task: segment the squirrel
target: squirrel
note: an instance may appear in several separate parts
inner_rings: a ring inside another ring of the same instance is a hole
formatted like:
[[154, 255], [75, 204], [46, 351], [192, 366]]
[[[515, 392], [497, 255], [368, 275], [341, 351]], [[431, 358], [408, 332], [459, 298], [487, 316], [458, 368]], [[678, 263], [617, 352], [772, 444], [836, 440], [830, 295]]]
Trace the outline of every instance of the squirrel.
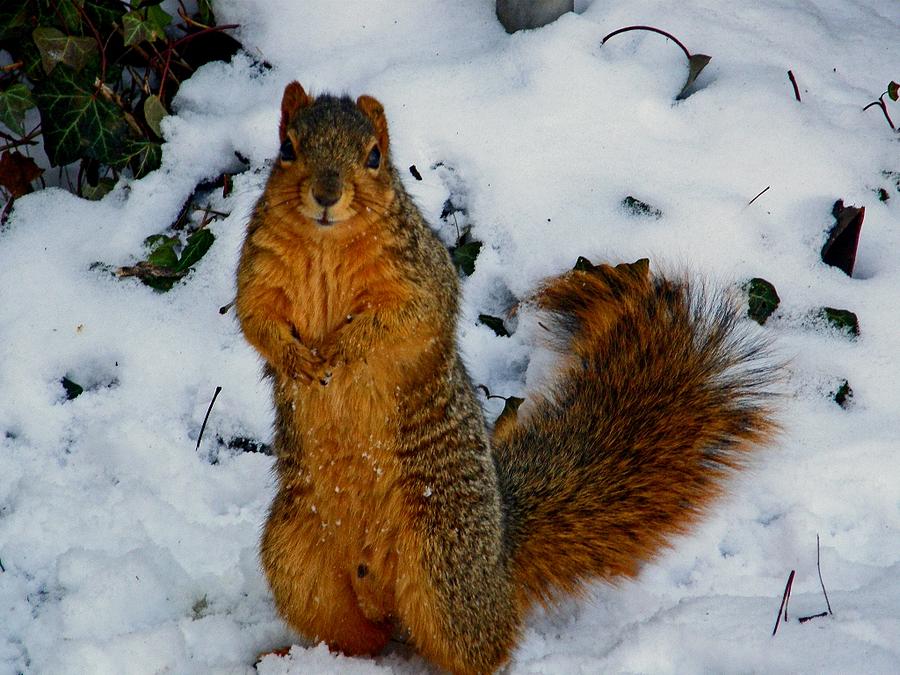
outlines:
[[583, 590], [589, 582], [633, 575], [694, 523], [724, 489], [722, 481], [777, 430], [769, 390], [774, 374], [765, 343], [746, 331], [736, 303], [687, 281], [651, 275], [647, 262], [573, 270], [543, 283], [530, 300], [560, 357], [559, 371], [527, 412], [490, 430], [458, 349], [459, 279], [448, 253], [409, 196], [392, 162], [385, 108], [374, 98], [308, 94], [297, 81], [284, 89], [279, 130], [280, 152], [249, 220], [237, 270], [236, 313], [245, 338], [263, 356], [273, 387], [277, 489], [262, 535], [260, 559], [279, 613], [300, 635], [350, 655], [375, 655], [399, 635], [430, 661], [453, 673], [492, 673], [508, 661], [530, 608]]

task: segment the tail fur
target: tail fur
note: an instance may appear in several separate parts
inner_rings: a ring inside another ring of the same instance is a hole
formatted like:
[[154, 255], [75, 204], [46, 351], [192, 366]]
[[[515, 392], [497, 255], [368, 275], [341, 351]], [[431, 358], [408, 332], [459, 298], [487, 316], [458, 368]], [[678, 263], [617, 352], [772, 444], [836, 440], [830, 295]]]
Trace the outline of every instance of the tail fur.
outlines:
[[590, 579], [635, 575], [641, 565], [664, 549], [672, 535], [685, 531], [723, 489], [723, 478], [743, 464], [750, 449], [769, 439], [775, 429], [768, 390], [776, 372], [763, 342], [743, 329], [739, 309], [722, 294], [711, 294], [688, 283], [650, 277], [647, 260], [632, 264], [572, 271], [549, 282], [537, 295], [534, 303], [550, 317], [548, 328], [553, 339], [566, 346], [570, 359], [548, 393], [525, 419], [494, 432], [493, 447], [504, 511], [507, 552], [525, 604], [550, 601], [556, 592], [575, 593]]

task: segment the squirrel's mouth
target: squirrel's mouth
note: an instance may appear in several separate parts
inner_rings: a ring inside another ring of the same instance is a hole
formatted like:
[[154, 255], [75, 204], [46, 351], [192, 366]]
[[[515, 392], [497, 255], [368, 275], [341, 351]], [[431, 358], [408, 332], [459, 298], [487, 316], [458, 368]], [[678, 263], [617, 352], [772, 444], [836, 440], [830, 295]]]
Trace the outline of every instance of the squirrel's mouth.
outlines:
[[352, 214], [336, 213], [334, 209], [324, 208], [318, 218], [314, 219], [317, 225], [321, 227], [330, 227], [348, 220], [352, 217]]
[[324, 228], [331, 227], [348, 219], [348, 216], [344, 214], [338, 209], [328, 207], [324, 208], [313, 208], [305, 207], [299, 209], [303, 216], [317, 225]]
[[355, 214], [355, 209], [346, 204], [338, 203], [326, 206], [310, 203], [305, 200], [299, 206], [298, 210], [302, 215], [317, 226], [323, 228], [329, 228], [352, 218]]

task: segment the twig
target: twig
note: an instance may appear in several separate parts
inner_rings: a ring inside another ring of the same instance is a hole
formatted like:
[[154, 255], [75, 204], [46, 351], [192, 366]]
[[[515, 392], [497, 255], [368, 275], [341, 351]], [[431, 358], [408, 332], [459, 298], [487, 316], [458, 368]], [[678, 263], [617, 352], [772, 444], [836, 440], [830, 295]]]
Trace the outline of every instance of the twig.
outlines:
[[197, 28], [203, 29], [206, 28], [210, 28], [210, 26], [199, 22], [191, 17], [187, 12], [182, 2], [179, 2], [179, 7], [177, 11], [178, 15], [180, 16], [187, 26], [191, 26]]
[[888, 112], [887, 107], [883, 99], [884, 93], [879, 97], [879, 99], [870, 103], [863, 108], [863, 112], [867, 110], [873, 106], [879, 106], [881, 109], [885, 117], [887, 122], [892, 130], [896, 130], [892, 120]]
[[822, 577], [821, 571], [820, 560], [820, 540], [817, 532], [817, 569], [821, 587], [822, 588], [828, 610], [827, 614], [833, 614]]
[[795, 574], [793, 569], [786, 585], [786, 595], [784, 601], [784, 610], [783, 617], [784, 621], [788, 621], [788, 608], [789, 602], [791, 595], [792, 589], [792, 585]]
[[489, 389], [484, 384], [480, 384], [475, 388], [481, 389], [484, 393], [487, 399], [501, 399], [506, 400], [506, 398], [502, 396], [496, 395], [492, 395]]
[[793, 73], [791, 69], [787, 73], [790, 81], [793, 86], [794, 94], [797, 101], [801, 103], [801, 98], [797, 82]]
[[0, 572], [6, 573], [4, 572], [6, 572], [5, 568], [2, 563], [2, 560], [0, 560]]
[[197, 439], [196, 450], [199, 450], [203, 435], [212, 409], [217, 397], [222, 390], [222, 386], [217, 386], [208, 408]]
[[751, 205], [761, 196], [770, 189], [771, 186], [768, 186], [760, 192], [752, 199], [748, 202], [748, 206]]
[[165, 266], [157, 265], [147, 261], [141, 261], [133, 266], [124, 266], [117, 269], [115, 274], [120, 278], [124, 278], [136, 276], [143, 280], [146, 279], [179, 279], [187, 275], [188, 270], [184, 270], [178, 271]]
[[660, 34], [670, 39], [682, 49], [688, 59], [691, 59], [691, 54], [684, 44], [675, 37], [669, 33], [660, 29], [651, 26], [641, 25], [636, 25], [618, 29], [608, 34], [602, 40], [600, 45], [604, 44], [607, 40], [614, 36], [625, 32], [637, 30], [644, 30]]
[[804, 623], [814, 619], [823, 617], [828, 616], [828, 612], [822, 612], [817, 614], [798, 618], [799, 623]]
[[226, 314], [235, 304], [236, 300], [232, 300], [232, 301], [223, 306], [219, 308], [218, 312], [222, 315]]
[[33, 130], [21, 138], [18, 139], [3, 132], [0, 132], [0, 136], [10, 142], [0, 147], [0, 152], [4, 151], [25, 145], [38, 145], [37, 141], [33, 140], [35, 138], [41, 133], [41, 128], [39, 123]]
[[188, 34], [174, 42], [168, 49], [173, 49], [202, 35], [213, 32], [220, 32], [240, 28], [240, 24], [225, 24], [205, 28], [196, 32]]
[[97, 78], [94, 84], [100, 94], [108, 101], [116, 105], [122, 110], [125, 121], [139, 136], [145, 136], [145, 133], [139, 124], [128, 106], [122, 98], [101, 80]]
[[16, 62], [0, 67], [0, 72], [7, 73], [17, 69], [23, 66], [23, 61], [16, 61]]
[[795, 570], [792, 570], [789, 575], [779, 609], [772, 635], [773, 637], [777, 632], [777, 630], [781, 621], [782, 609], [784, 613], [784, 620], [787, 621], [787, 607], [793, 581], [795, 574]]
[[212, 216], [224, 218], [229, 216], [231, 212], [225, 212], [213, 209], [208, 205], [205, 207], [197, 207], [192, 210], [195, 212], [202, 212], [207, 216], [212, 215]]

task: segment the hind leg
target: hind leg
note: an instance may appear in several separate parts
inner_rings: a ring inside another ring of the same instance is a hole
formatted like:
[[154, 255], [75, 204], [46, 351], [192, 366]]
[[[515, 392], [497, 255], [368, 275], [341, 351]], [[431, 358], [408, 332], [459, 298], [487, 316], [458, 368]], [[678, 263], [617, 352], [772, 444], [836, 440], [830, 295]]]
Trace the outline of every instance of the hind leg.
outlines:
[[279, 518], [273, 508], [262, 540], [261, 561], [272, 591], [278, 611], [291, 627], [302, 635], [317, 642], [324, 642], [332, 649], [351, 655], [373, 655], [379, 653], [391, 638], [392, 627], [389, 622], [375, 622], [366, 618], [360, 608], [348, 572], [337, 561], [327, 542], [320, 541], [321, 531], [315, 522], [298, 522], [298, 518]]

